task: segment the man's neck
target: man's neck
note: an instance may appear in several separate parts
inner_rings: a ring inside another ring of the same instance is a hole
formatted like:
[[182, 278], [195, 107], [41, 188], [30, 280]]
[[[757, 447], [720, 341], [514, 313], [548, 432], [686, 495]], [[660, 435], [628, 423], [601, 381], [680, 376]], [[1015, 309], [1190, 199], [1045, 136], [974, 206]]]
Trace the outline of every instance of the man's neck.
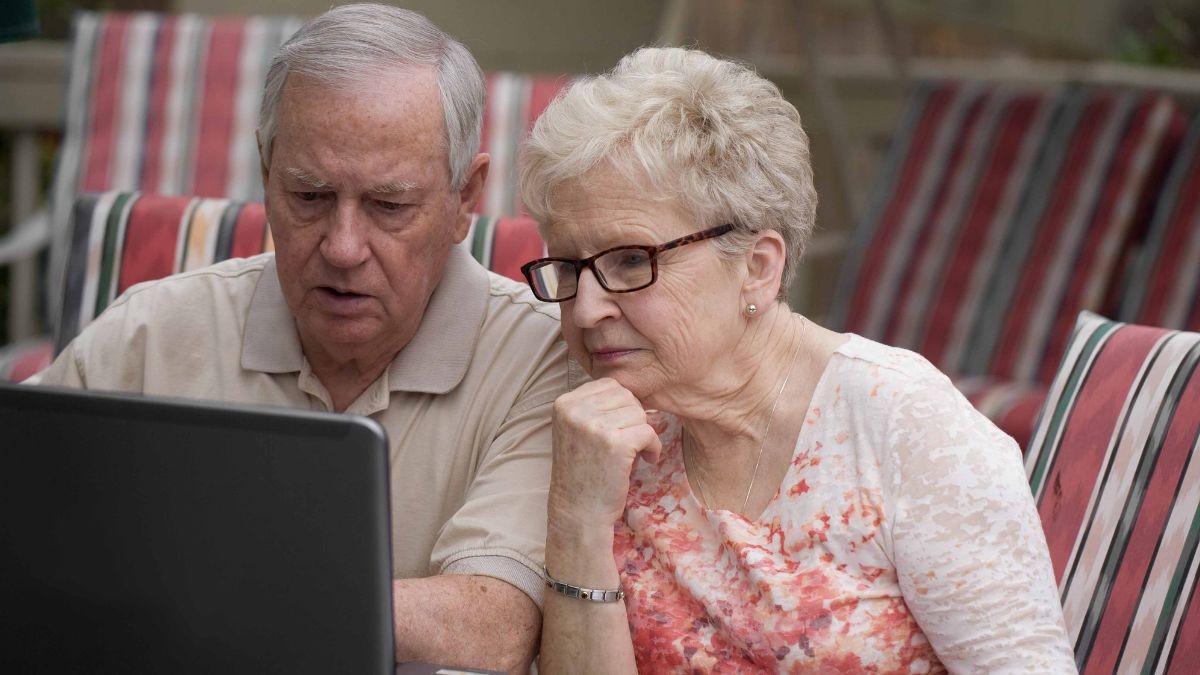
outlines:
[[303, 350], [313, 373], [325, 388], [330, 396], [332, 408], [335, 412], [343, 412], [373, 383], [377, 380], [390, 365], [403, 346], [386, 349], [373, 351], [369, 355], [355, 356], [348, 358], [335, 358], [326, 350], [318, 348], [309, 349], [302, 337]]

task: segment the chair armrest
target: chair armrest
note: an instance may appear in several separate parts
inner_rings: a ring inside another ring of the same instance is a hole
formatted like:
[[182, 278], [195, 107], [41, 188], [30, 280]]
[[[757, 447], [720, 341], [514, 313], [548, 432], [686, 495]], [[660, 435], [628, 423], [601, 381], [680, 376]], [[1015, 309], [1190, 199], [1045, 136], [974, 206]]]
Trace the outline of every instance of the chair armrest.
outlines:
[[50, 219], [47, 211], [43, 209], [37, 212], [18, 224], [13, 231], [0, 238], [0, 266], [29, 258], [37, 253], [48, 244], [50, 237]]

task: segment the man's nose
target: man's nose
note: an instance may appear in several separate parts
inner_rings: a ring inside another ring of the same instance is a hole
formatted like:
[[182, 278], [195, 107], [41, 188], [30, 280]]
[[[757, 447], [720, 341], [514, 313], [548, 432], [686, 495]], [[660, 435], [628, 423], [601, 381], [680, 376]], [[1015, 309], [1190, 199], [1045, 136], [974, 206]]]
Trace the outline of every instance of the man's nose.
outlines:
[[620, 316], [620, 310], [611, 293], [602, 287], [591, 269], [585, 268], [580, 270], [576, 287], [576, 296], [570, 301], [572, 318], [576, 326], [583, 328], [593, 327], [605, 319]]
[[331, 265], [341, 268], [352, 268], [366, 261], [370, 255], [368, 237], [370, 225], [363, 216], [357, 203], [339, 199], [335, 208], [330, 214], [331, 221], [321, 245], [321, 254]]

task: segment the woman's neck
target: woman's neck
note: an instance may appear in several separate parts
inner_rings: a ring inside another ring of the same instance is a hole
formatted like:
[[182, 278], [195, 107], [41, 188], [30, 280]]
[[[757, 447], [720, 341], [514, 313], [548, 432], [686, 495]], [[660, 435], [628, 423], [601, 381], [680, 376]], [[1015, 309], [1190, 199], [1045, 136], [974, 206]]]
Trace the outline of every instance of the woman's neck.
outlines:
[[804, 317], [791, 313], [785, 304], [778, 303], [768, 312], [751, 322], [746, 334], [729, 357], [714, 365], [709, 374], [697, 384], [678, 392], [659, 408], [673, 414], [680, 419], [686, 435], [690, 438], [689, 449], [698, 460], [714, 453], [730, 457], [760, 448], [767, 427], [780, 424], [774, 417], [784, 415], [786, 406], [780, 406], [783, 385], [794, 391], [799, 383], [798, 377], [790, 377], [798, 361], [804, 360], [804, 334], [809, 323]]

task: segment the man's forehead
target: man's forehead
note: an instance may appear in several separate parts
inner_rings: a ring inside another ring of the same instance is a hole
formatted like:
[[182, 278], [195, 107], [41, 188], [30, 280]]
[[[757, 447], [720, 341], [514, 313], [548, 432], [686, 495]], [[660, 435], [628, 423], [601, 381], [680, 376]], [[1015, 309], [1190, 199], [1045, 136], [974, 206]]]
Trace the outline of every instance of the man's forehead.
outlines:
[[[284, 171], [293, 179], [307, 186], [319, 189], [335, 189], [341, 186], [327, 180], [316, 173], [304, 168], [293, 166], [287, 166]], [[396, 194], [414, 191], [421, 188], [417, 182], [396, 180], [385, 180], [387, 181], [365, 185], [364, 192], [375, 193]]]
[[[413, 65], [381, 65], [375, 68], [360, 67], [325, 73], [292, 72], [287, 75], [283, 85], [280, 103], [288, 102], [302, 104], [306, 98], [314, 93], [330, 93], [348, 97], [373, 97], [384, 96], [399, 101], [410, 100], [434, 103], [441, 108], [440, 84], [434, 66], [417, 64]], [[289, 92], [296, 96], [288, 97]]]

